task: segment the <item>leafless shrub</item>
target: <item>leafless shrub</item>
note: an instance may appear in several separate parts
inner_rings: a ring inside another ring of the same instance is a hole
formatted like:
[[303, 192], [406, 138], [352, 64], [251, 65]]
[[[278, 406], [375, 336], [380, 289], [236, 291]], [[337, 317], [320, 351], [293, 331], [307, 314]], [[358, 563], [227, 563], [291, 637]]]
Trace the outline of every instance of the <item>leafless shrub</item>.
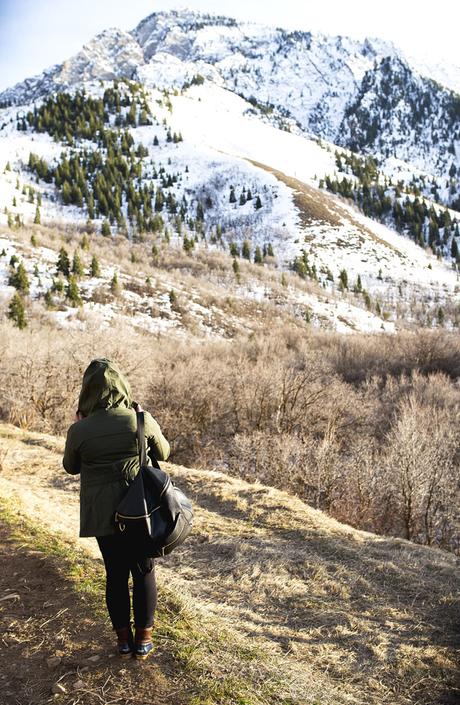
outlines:
[[42, 321], [20, 332], [8, 323], [2, 324], [0, 340], [0, 416], [4, 419], [27, 428], [63, 433], [73, 419], [83, 371], [93, 356], [107, 356], [117, 360], [131, 381], [137, 399], [156, 416], [172, 444], [174, 461], [220, 469], [292, 491], [313, 505], [354, 526], [459, 551], [458, 435], [460, 424], [460, 389], [455, 377], [458, 343], [449, 335], [356, 336], [352, 339], [306, 331], [293, 324], [278, 324], [267, 316], [267, 332], [238, 336], [229, 341], [207, 342], [154, 337], [118, 323], [105, 332], [87, 321], [85, 331], [55, 330]]

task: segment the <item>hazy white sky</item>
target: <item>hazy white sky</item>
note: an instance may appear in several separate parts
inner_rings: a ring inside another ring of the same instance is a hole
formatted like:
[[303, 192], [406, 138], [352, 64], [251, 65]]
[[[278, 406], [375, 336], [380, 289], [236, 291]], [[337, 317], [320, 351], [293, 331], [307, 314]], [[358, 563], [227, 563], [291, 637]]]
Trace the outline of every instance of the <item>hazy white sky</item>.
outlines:
[[436, 60], [460, 64], [459, 36], [460, 2], [453, 0], [382, 0], [375, 2], [368, 0], [236, 0], [227, 3], [222, 0], [190, 0], [186, 3], [172, 0], [64, 0], [0, 0], [0, 90], [67, 58], [78, 51], [84, 43], [101, 30], [114, 26], [129, 30], [148, 14], [163, 9], [179, 9], [184, 6], [277, 26], [353, 36], [359, 38], [366, 36], [379, 36], [390, 40], [407, 51]]

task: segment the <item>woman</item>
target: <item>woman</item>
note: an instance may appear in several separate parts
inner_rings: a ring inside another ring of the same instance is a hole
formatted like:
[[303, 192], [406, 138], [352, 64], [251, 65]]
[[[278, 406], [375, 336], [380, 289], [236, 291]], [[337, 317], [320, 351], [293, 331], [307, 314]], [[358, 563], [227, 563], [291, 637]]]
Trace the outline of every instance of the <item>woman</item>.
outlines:
[[[111, 621], [118, 638], [118, 653], [123, 657], [134, 656], [139, 659], [146, 659], [153, 649], [151, 636], [157, 597], [153, 559], [135, 556], [123, 534], [115, 532], [114, 513], [128, 486], [140, 469], [136, 434], [137, 424], [136, 410], [142, 410], [132, 399], [130, 386], [115, 363], [105, 358], [92, 360], [84, 374], [75, 423], [68, 430], [63, 462], [65, 470], [71, 474], [81, 474], [80, 500], [80, 537], [95, 536], [101, 551], [106, 571], [106, 602]], [[149, 413], [145, 412], [145, 434], [148, 452], [158, 460], [167, 460], [170, 450], [169, 443], [164, 437], [158, 424]], [[135, 630], [134, 639], [131, 628], [130, 597], [128, 583], [130, 572], [133, 580], [133, 607]]]

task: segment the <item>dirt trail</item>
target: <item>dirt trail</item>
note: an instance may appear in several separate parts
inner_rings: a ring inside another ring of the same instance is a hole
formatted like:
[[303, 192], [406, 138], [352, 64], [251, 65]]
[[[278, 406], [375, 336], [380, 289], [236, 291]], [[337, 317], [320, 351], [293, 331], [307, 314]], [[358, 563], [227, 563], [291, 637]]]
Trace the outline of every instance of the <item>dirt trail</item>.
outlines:
[[357, 230], [360, 234], [397, 254], [402, 256], [401, 252], [392, 244], [379, 237], [356, 218], [353, 214], [350, 205], [347, 209], [339, 198], [307, 184], [267, 165], [251, 160], [247, 160], [256, 166], [272, 174], [294, 191], [294, 202], [299, 213], [301, 225], [308, 230], [308, 226], [325, 224], [336, 228], [347, 223]]
[[94, 615], [82, 597], [75, 592], [72, 582], [64, 578], [62, 572], [42, 553], [11, 541], [5, 527], [0, 527], [0, 658], [0, 704], [39, 705], [53, 700], [52, 688], [61, 689], [59, 702], [74, 705], [95, 705], [99, 703], [129, 703], [133, 705], [162, 705], [166, 702], [177, 705], [187, 702], [179, 694], [171, 676], [174, 672], [174, 664], [167, 651], [158, 645], [153, 662], [141, 665], [133, 661], [121, 661], [109, 646], [114, 640], [105, 620]]
[[[337, 693], [334, 700], [322, 699], [323, 703], [365, 702], [376, 705], [453, 703], [448, 693], [460, 692], [455, 650], [460, 645], [458, 614], [459, 561], [452, 556], [400, 540], [379, 538], [344, 526], [282, 492], [215, 473], [167, 465], [167, 469], [195, 502], [197, 523], [193, 534], [182, 550], [157, 564], [159, 581], [185, 595], [202, 610], [217, 616], [238, 633], [262, 640], [273, 653], [281, 656], [319, 690]], [[26, 514], [98, 555], [95, 540], [78, 540], [78, 478], [66, 477], [61, 468], [62, 441], [48, 436], [21, 431], [10, 426], [0, 425], [0, 439], [4, 464], [0, 476], [0, 495], [17, 501]]]

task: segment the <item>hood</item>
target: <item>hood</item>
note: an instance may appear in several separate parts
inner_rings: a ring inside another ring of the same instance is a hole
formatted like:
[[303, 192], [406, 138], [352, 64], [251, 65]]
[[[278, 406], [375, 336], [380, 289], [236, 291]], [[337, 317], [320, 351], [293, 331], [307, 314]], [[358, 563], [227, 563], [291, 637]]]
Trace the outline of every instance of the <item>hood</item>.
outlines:
[[115, 362], [105, 358], [100, 358], [92, 361], [84, 373], [81, 392], [79, 398], [78, 409], [86, 416], [99, 409], [106, 409], [118, 407], [123, 407], [130, 408], [132, 404], [132, 395], [130, 386], [128, 382], [121, 372]]

